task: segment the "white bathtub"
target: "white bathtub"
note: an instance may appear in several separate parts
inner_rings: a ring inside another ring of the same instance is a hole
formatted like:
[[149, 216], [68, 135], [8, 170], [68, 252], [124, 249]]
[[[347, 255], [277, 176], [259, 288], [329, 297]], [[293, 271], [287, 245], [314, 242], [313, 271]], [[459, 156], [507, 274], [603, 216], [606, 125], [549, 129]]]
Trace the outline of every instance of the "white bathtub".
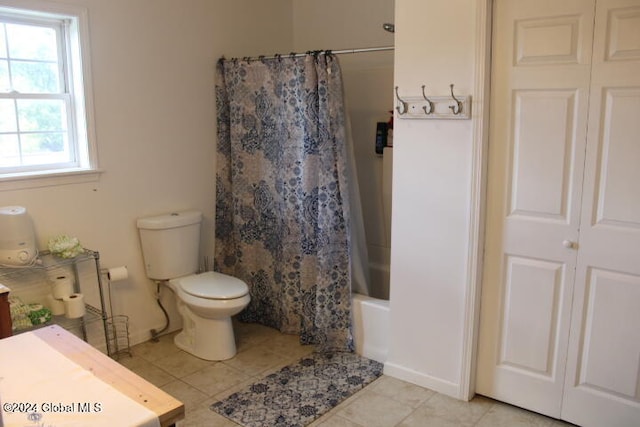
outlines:
[[353, 293], [352, 298], [353, 328], [354, 341], [356, 353], [364, 357], [375, 360], [382, 363], [386, 362], [389, 346], [389, 301]]

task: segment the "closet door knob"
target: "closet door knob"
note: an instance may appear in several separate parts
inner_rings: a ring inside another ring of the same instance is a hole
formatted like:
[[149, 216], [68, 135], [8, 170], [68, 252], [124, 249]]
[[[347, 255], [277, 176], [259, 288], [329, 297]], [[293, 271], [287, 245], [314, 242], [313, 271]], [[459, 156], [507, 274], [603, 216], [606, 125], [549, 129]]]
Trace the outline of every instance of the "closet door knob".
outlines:
[[563, 240], [563, 242], [562, 243], [565, 248], [571, 249], [575, 249], [577, 246], [576, 242], [575, 242], [568, 240]]

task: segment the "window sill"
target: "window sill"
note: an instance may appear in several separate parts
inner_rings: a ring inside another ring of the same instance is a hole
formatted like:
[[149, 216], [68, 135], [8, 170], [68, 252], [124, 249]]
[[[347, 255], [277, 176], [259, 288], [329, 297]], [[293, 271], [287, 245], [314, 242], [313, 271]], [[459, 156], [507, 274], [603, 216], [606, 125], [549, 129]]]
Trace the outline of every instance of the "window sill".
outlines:
[[21, 175], [0, 177], [0, 191], [6, 191], [27, 189], [61, 185], [83, 183], [98, 181], [100, 176], [104, 171], [93, 168], [92, 170], [65, 170], [43, 174]]

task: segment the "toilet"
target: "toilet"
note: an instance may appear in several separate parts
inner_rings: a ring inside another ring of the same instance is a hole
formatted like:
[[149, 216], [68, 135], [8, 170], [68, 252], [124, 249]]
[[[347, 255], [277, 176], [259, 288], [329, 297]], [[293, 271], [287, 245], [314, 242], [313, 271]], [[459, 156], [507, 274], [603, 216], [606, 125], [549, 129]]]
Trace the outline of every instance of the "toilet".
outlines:
[[177, 347], [197, 357], [207, 360], [225, 360], [233, 357], [237, 353], [231, 317], [244, 309], [250, 302], [249, 290], [247, 284], [238, 278], [212, 271], [197, 274], [199, 261], [200, 228], [202, 220], [202, 213], [195, 211], [185, 211], [138, 219], [137, 224], [139, 231], [147, 277], [153, 280], [167, 285], [176, 294], [178, 310], [183, 319], [183, 330], [173, 339]]

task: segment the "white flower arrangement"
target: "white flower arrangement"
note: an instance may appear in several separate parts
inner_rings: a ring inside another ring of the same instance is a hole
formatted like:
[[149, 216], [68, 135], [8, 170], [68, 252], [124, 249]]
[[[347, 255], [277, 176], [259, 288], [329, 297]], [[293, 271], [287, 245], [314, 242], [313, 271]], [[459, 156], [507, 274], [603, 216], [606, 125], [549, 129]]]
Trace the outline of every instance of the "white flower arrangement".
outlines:
[[78, 255], [84, 252], [84, 249], [81, 245], [78, 239], [74, 237], [70, 237], [66, 235], [61, 235], [50, 239], [48, 243], [48, 248], [51, 253], [62, 258], [73, 258]]

